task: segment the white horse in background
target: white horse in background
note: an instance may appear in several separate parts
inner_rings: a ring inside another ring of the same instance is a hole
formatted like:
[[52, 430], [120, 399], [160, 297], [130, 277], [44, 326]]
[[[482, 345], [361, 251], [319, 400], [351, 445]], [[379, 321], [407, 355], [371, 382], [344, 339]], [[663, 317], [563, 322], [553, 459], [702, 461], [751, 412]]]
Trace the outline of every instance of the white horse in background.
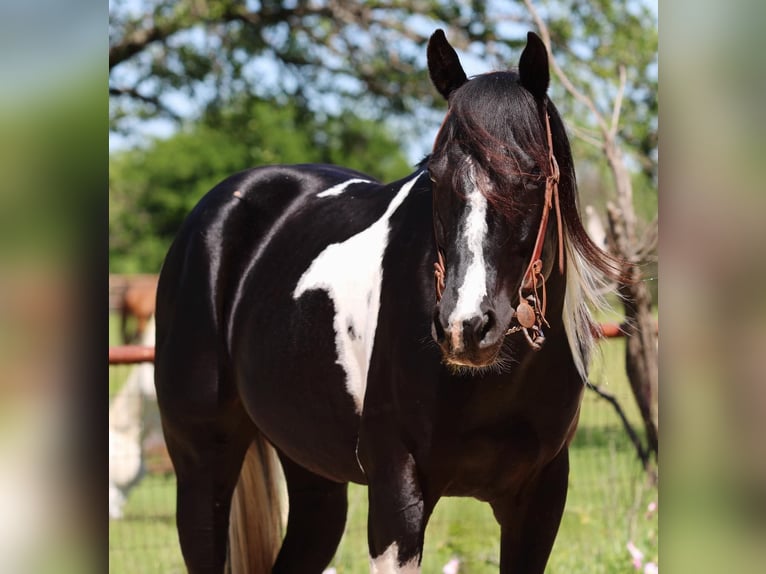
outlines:
[[[149, 430], [159, 426], [159, 416], [156, 404], [156, 392], [154, 384], [154, 363], [149, 362], [136, 365], [132, 368], [127, 380], [110, 404], [109, 415], [109, 518], [120, 519], [123, 515], [123, 508], [129, 491], [138, 484], [144, 473], [142, 441]], [[153, 315], [138, 344], [150, 346], [155, 345], [155, 323]]]

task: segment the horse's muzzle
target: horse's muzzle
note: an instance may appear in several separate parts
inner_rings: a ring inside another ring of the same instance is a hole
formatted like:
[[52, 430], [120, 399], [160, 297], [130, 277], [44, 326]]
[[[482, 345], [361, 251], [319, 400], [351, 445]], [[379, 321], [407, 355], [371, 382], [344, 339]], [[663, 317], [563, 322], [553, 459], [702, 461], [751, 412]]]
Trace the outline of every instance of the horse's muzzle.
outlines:
[[480, 368], [490, 366], [496, 362], [504, 337], [504, 330], [499, 326], [494, 311], [488, 310], [481, 315], [475, 315], [465, 319], [452, 321], [446, 325], [443, 324], [437, 307], [432, 324], [432, 336], [441, 348], [446, 363], [468, 367]]

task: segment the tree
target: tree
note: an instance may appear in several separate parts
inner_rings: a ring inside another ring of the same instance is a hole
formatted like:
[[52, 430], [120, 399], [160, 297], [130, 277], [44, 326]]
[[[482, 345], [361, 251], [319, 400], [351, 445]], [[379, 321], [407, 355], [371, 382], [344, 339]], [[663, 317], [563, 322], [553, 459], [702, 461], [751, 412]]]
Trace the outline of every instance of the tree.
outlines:
[[126, 130], [125, 117], [163, 115], [176, 117], [180, 114], [172, 102], [182, 93], [203, 108], [216, 105], [244, 92], [266, 98], [277, 97], [309, 101], [315, 106], [321, 106], [319, 95], [329, 92], [344, 99], [344, 106], [399, 113], [423, 102], [430, 108], [436, 95], [427, 87], [423, 47], [434, 27], [422, 21], [451, 22], [459, 37], [481, 42], [491, 34], [483, 2], [473, 2], [469, 8], [458, 3], [435, 0], [414, 0], [410, 2], [315, 0], [242, 2], [238, 0], [144, 0], [140, 14], [131, 10], [135, 3], [117, 0], [110, 5], [110, 37], [109, 60], [112, 127]]
[[280, 105], [241, 97], [237, 103], [211, 113], [166, 139], [157, 139], [145, 147], [114, 154], [110, 161], [110, 267], [113, 272], [158, 272], [167, 249], [185, 216], [206, 192], [227, 176], [252, 166], [275, 163], [319, 162], [340, 163], [382, 179], [391, 180], [404, 176], [411, 170], [397, 144], [380, 125], [353, 117], [317, 119], [295, 104]]
[[[452, 44], [499, 70], [516, 61], [527, 31], [535, 26], [523, 2], [435, 0], [371, 1], [347, 0], [263, 0], [254, 3], [237, 0], [144, 0], [135, 12], [135, 1], [115, 0], [110, 4], [110, 83], [112, 128], [131, 130], [127, 117], [183, 115], [181, 108], [205, 109], [245, 92], [267, 99], [302, 100], [311, 111], [328, 111], [322, 94], [332, 94], [337, 106], [378, 117], [431, 109], [443, 105], [430, 86], [425, 69], [425, 43], [436, 27], [445, 28]], [[619, 62], [629, 71], [623, 102], [621, 139], [636, 152], [635, 159], [644, 170], [656, 174], [656, 64], [656, 16], [643, 4], [630, 0], [551, 0], [543, 3], [553, 48], [562, 66], [585, 86], [582, 90], [607, 97], [615, 95], [607, 79], [613, 75]], [[176, 105], [180, 95], [186, 96], [185, 106]], [[589, 130], [586, 120], [579, 130]]]
[[[630, 137], [621, 137], [621, 117], [628, 74], [627, 65], [636, 59], [625, 53], [624, 60], [616, 60], [618, 77], [612, 98], [607, 97], [600, 102], [592, 91], [588, 94], [582, 87], [582, 79], [576, 86], [554, 56], [551, 60], [554, 73], [568, 92], [590, 111], [590, 118], [598, 130], [593, 134], [579, 134], [594, 145], [605, 157], [614, 182], [615, 198], [607, 204], [610, 245], [612, 251], [626, 263], [623, 269], [626, 279], [617, 284], [625, 312], [623, 327], [627, 335], [626, 354], [626, 368], [630, 384], [645, 426], [649, 450], [657, 457], [659, 431], [658, 408], [658, 360], [657, 335], [651, 313], [652, 300], [650, 292], [643, 279], [640, 266], [656, 248], [657, 234], [657, 218], [650, 223], [643, 237], [638, 235], [636, 212], [634, 208], [632, 180], [624, 152], [625, 148], [630, 149]], [[551, 29], [530, 0], [523, 0], [550, 51], [552, 40]], [[656, 178], [656, 165], [652, 167], [651, 158], [647, 157], [644, 169], [652, 171]]]

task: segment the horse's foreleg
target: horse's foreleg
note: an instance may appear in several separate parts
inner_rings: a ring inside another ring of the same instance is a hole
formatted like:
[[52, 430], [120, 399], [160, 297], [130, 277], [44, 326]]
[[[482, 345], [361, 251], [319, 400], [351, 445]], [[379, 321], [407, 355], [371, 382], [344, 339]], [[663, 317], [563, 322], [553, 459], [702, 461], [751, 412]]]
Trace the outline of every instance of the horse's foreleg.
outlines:
[[371, 561], [371, 573], [376, 574], [417, 574], [420, 570], [420, 564], [426, 523], [430, 510], [426, 506], [417, 473], [414, 458], [408, 453], [384, 463], [378, 462], [373, 473], [368, 472], [369, 494], [368, 537]]
[[559, 527], [567, 495], [569, 466], [567, 449], [566, 448], [535, 477], [521, 493], [514, 493], [491, 503], [496, 518], [501, 526], [501, 545], [500, 568], [501, 574], [543, 574]]

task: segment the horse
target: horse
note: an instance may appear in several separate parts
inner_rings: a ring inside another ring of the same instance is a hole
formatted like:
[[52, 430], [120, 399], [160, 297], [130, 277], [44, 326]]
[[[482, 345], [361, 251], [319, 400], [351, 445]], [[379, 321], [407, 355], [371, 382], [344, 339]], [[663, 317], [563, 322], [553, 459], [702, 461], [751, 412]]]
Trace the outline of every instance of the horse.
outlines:
[[[121, 317], [121, 334], [125, 344], [133, 343], [142, 339], [147, 328], [148, 322], [155, 312], [155, 306], [157, 283], [157, 279], [153, 277], [148, 277], [133, 281], [126, 286], [120, 296], [119, 308]], [[129, 326], [131, 317], [135, 319], [132, 331]]]
[[[500, 527], [500, 573], [543, 573], [563, 514], [568, 484], [568, 447], [576, 428], [589, 355], [597, 334], [590, 310], [605, 276], [617, 273], [618, 266], [590, 240], [579, 216], [573, 162], [564, 124], [547, 94], [549, 79], [548, 53], [542, 40], [530, 31], [517, 69], [484, 74], [468, 79], [442, 29], [428, 39], [428, 75], [449, 106], [431, 152], [407, 178], [386, 184], [347, 168], [316, 164], [263, 166], [234, 174], [207, 193], [188, 216], [170, 248], [160, 274], [157, 299], [156, 388], [168, 450], [177, 475], [177, 530], [186, 566], [191, 573], [233, 571], [317, 574], [331, 561], [345, 528], [348, 482], [368, 487], [368, 544], [371, 573], [420, 572], [426, 525], [440, 497], [472, 497], [489, 504]], [[289, 502], [286, 529], [281, 540], [277, 475], [281, 464]]]

